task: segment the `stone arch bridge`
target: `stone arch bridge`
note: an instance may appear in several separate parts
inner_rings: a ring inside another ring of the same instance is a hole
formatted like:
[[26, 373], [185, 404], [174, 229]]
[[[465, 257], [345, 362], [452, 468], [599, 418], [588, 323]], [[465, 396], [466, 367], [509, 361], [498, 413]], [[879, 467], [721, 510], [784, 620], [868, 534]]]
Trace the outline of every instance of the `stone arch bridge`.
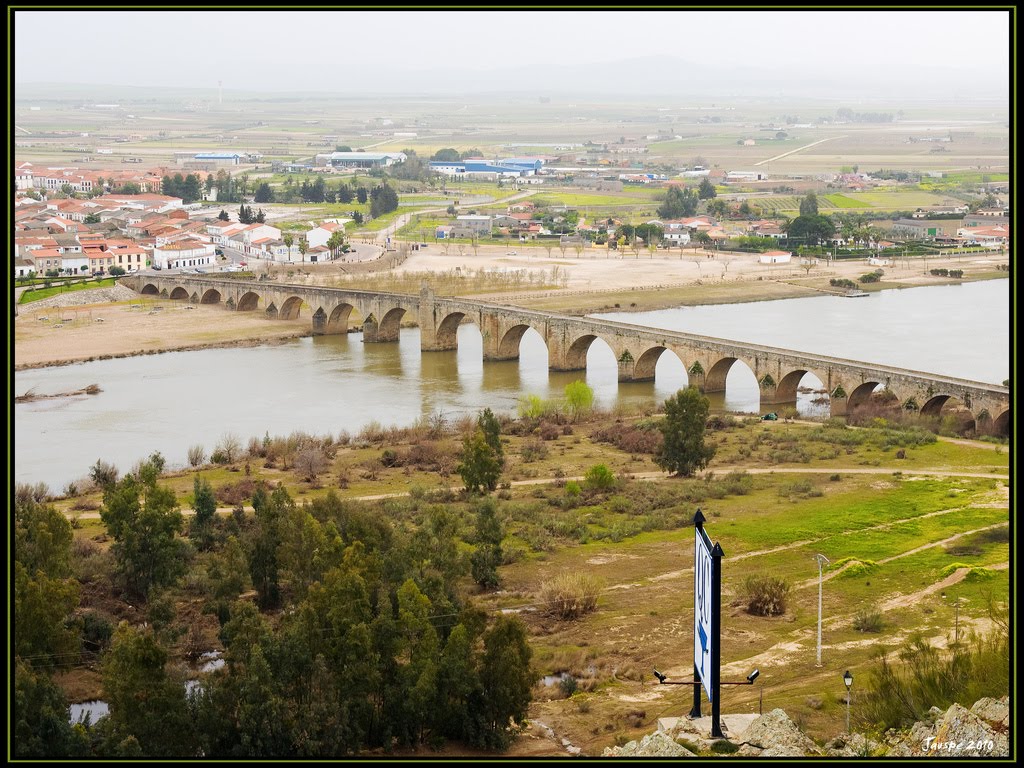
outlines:
[[519, 343], [529, 328], [539, 332], [547, 345], [550, 370], [586, 370], [587, 351], [596, 339], [604, 340], [614, 353], [620, 381], [654, 380], [656, 362], [664, 354], [675, 354], [686, 368], [689, 383], [704, 392], [724, 392], [728, 372], [737, 361], [747, 365], [759, 383], [762, 404], [795, 403], [800, 382], [806, 373], [813, 373], [828, 391], [832, 416], [841, 416], [867, 399], [879, 386], [892, 393], [906, 409], [939, 416], [944, 406], [956, 404], [971, 411], [978, 432], [1009, 434], [1009, 395], [1007, 387], [896, 368], [594, 318], [567, 316], [466, 299], [437, 297], [425, 286], [418, 296], [311, 286], [178, 275], [132, 275], [120, 281], [140, 293], [199, 304], [217, 304], [233, 311], [249, 311], [284, 320], [299, 321], [307, 317], [314, 334], [346, 334], [355, 315], [361, 320], [364, 343], [397, 342], [402, 321], [419, 324], [422, 351], [457, 349], [456, 331], [461, 323], [473, 322], [482, 333], [484, 360], [510, 360], [519, 358]]

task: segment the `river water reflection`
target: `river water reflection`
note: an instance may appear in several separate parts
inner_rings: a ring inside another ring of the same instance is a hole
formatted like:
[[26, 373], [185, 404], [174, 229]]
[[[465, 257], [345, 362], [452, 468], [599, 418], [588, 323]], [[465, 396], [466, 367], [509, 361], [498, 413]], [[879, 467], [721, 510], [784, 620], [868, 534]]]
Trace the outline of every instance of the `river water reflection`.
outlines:
[[[226, 432], [246, 442], [253, 436], [286, 434], [296, 430], [316, 434], [355, 433], [368, 424], [407, 425], [438, 412], [449, 418], [489, 407], [498, 412], [513, 412], [522, 394], [558, 399], [567, 383], [583, 377], [594, 390], [598, 406], [660, 402], [687, 383], [684, 366], [674, 355], [664, 354], [658, 364], [655, 382], [618, 383], [612, 350], [599, 339], [590, 347], [587, 372], [548, 372], [546, 348], [540, 335], [531, 330], [522, 338], [520, 360], [483, 364], [480, 330], [467, 324], [458, 329], [459, 351], [420, 353], [418, 329], [402, 329], [399, 344], [363, 344], [361, 334], [312, 337], [257, 348], [217, 349], [124, 358], [18, 372], [15, 376], [15, 395], [33, 389], [40, 394], [70, 391], [95, 383], [103, 390], [97, 395], [35, 401], [15, 406], [15, 481], [45, 482], [55, 491], [82, 476], [99, 457], [125, 470], [156, 449], [173, 465], [184, 465], [189, 445], [202, 445], [208, 454]], [[945, 287], [886, 292], [855, 300], [829, 297], [707, 307], [614, 316], [626, 321], [889, 364], [998, 383], [1010, 375], [1007, 280], [950, 287], [948, 302], [939, 299]], [[737, 364], [729, 374], [726, 393], [712, 396], [712, 408], [749, 413], [759, 411], [758, 390], [752, 371]], [[803, 394], [796, 405], [803, 415], [822, 414], [827, 407], [813, 404], [814, 394]], [[816, 347], [809, 336], [824, 332], [824, 341]], [[803, 384], [816, 387], [817, 380], [808, 375]], [[936, 340], [922, 341], [935, 328]], [[948, 328], [951, 315], [960, 317]]]

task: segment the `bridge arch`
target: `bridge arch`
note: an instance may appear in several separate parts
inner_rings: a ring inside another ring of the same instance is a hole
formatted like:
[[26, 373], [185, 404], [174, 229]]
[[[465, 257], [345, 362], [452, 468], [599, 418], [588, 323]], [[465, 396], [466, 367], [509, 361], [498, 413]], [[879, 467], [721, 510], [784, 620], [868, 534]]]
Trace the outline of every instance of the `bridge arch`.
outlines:
[[260, 295], [252, 291], [247, 291], [238, 299], [236, 307], [238, 311], [253, 311], [257, 309], [260, 301]]
[[564, 370], [586, 370], [587, 366], [587, 354], [593, 342], [599, 338], [596, 334], [586, 334], [579, 337], [570, 344], [566, 350], [564, 364]]
[[1009, 428], [1010, 410], [1008, 409], [998, 414], [995, 418], [991, 420], [991, 425], [989, 428], [992, 434], [1003, 437], [1009, 437]]
[[220, 302], [222, 298], [221, 293], [217, 290], [213, 288], [209, 288], [202, 294], [199, 304], [215, 304]]
[[378, 329], [378, 341], [398, 341], [400, 336], [401, 322], [407, 310], [401, 307], [397, 307], [389, 310], [384, 314], [380, 321]]
[[705, 373], [704, 392], [724, 392], [726, 389], [726, 381], [730, 371], [739, 358], [735, 357], [722, 357], [711, 365], [711, 366]]
[[322, 307], [317, 311], [323, 315], [325, 321], [324, 332], [331, 334], [340, 334], [347, 333], [350, 319], [354, 306], [348, 303], [342, 303], [333, 308], [328, 315]]
[[181, 286], [177, 286], [169, 293], [169, 298], [173, 300], [186, 300], [190, 297], [187, 289]]
[[507, 330], [499, 341], [497, 354], [499, 359], [511, 359], [519, 356], [520, 344], [524, 335], [532, 328], [527, 324], [518, 324]]
[[669, 352], [670, 356], [674, 356], [682, 365], [683, 361], [676, 353], [676, 352], [662, 345], [658, 345], [650, 348], [640, 354], [635, 363], [633, 375], [633, 380], [640, 381], [655, 380], [657, 365], [662, 359], [665, 352]]
[[148, 283], [143, 286], [140, 292], [143, 295], [159, 295], [159, 289], [153, 283]]
[[873, 381], [867, 381], [856, 386], [853, 390], [848, 393], [847, 407], [849, 411], [864, 405], [869, 401], [872, 395], [881, 382]]
[[286, 320], [293, 320], [299, 318], [300, 309], [303, 304], [303, 299], [298, 296], [291, 296], [282, 304], [279, 310], [279, 318]]
[[465, 313], [456, 311], [444, 317], [437, 328], [436, 335], [436, 344], [438, 349], [457, 349], [457, 331], [460, 324], [466, 315]]

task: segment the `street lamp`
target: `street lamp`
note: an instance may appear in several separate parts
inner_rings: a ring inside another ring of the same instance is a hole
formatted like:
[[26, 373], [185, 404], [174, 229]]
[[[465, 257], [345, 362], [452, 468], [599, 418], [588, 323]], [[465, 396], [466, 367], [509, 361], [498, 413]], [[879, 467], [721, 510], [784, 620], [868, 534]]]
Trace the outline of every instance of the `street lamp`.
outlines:
[[853, 681], [853, 677], [849, 670], [844, 672], [843, 679], [845, 685], [848, 692], [847, 699], [847, 726], [846, 730], [849, 735], [850, 732], [850, 706], [852, 694], [851, 693], [851, 689]]
[[817, 643], [817, 656], [816, 667], [822, 667], [821, 654], [821, 639], [822, 617], [822, 568], [824, 563], [830, 562], [825, 556], [819, 553], [815, 555], [819, 568], [819, 589], [818, 612]]

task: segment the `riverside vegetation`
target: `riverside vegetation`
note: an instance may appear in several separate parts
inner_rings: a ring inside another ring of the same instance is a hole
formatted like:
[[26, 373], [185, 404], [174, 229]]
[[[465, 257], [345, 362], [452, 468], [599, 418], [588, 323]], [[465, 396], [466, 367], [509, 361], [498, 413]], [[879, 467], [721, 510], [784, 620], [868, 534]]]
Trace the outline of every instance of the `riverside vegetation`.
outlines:
[[[938, 441], [931, 432], [876, 416], [864, 428], [712, 415], [701, 426], [711, 454], [705, 473], [669, 478], [657, 468], [665, 417], [659, 413], [594, 413], [576, 391], [565, 404], [524, 401], [519, 419], [483, 414], [451, 424], [437, 415], [407, 429], [368, 426], [357, 435], [223, 438], [216, 447], [189, 450], [190, 469], [170, 471], [156, 452], [123, 477], [100, 458], [86, 477], [54, 496], [44, 485], [17, 488], [15, 511], [15, 754], [19, 756], [328, 756], [437, 749], [460, 753], [559, 754], [560, 745], [515, 737], [529, 720], [541, 721], [591, 755], [648, 731], [660, 715], [684, 710], [690, 689], [650, 686], [651, 665], [687, 671], [692, 593], [692, 517], [699, 505], [724, 551], [723, 662], [738, 667], [761, 666], [766, 705], [785, 708], [809, 734], [824, 740], [843, 730], [842, 669], [853, 669], [873, 705], [854, 708], [862, 727], [900, 727], [919, 712], [881, 707], [885, 692], [902, 686], [943, 707], [962, 696], [1005, 695], [1009, 676], [998, 662], [1005, 621], [992, 620], [1008, 597], [1008, 455], [1001, 444]], [[956, 610], [958, 641], [973, 632], [986, 635], [982, 683], [936, 693], [944, 663], [963, 671], [967, 662], [939, 651], [925, 659], [929, 682], [907, 683], [897, 648], [951, 634]], [[826, 670], [813, 667], [817, 594], [816, 551], [835, 561], [825, 586]], [[99, 698], [110, 704], [109, 716], [71, 726], [66, 701]], [[221, 650], [226, 664], [214, 673], [189, 673], [185, 662]], [[762, 574], [772, 574], [772, 611], [749, 610]], [[757, 693], [730, 689], [727, 711], [756, 711]], [[486, 458], [483, 474], [465, 471], [476, 453]], [[558, 686], [544, 686], [540, 675], [556, 676]]]

